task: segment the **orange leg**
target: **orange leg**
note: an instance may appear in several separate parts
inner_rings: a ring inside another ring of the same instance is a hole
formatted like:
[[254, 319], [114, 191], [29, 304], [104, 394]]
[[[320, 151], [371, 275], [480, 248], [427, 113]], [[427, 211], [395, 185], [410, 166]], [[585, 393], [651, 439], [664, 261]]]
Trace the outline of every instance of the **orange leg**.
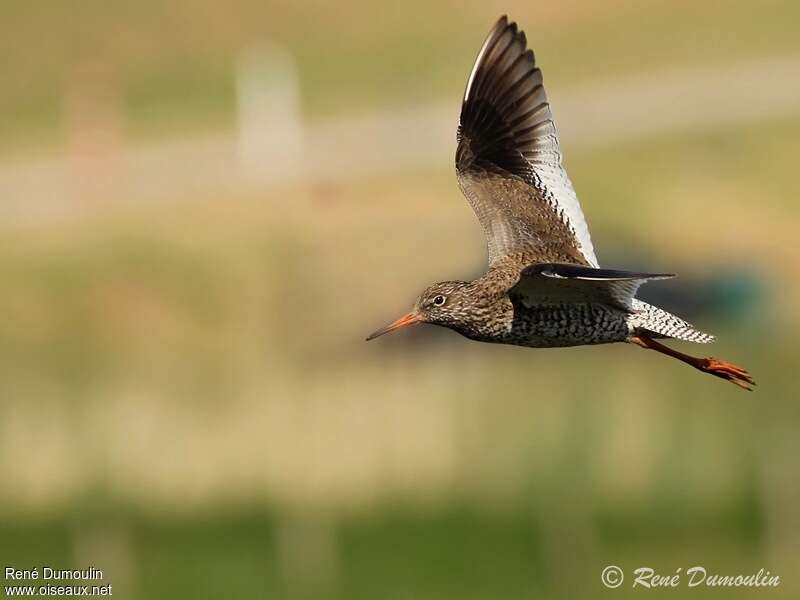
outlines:
[[693, 357], [670, 348], [641, 333], [629, 338], [629, 342], [644, 348], [654, 350], [677, 359], [702, 371], [727, 380], [745, 389], [752, 391], [752, 386], [756, 385], [751, 375], [744, 369], [735, 365], [712, 357], [704, 358]]

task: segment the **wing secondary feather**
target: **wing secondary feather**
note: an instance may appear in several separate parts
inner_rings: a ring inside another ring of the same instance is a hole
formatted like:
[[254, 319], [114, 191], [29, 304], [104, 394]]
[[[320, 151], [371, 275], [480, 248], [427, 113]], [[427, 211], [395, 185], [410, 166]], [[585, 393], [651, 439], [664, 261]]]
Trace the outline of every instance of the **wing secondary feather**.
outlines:
[[526, 306], [571, 303], [602, 303], [630, 311], [636, 293], [641, 285], [649, 281], [672, 278], [674, 274], [655, 274], [617, 270], [593, 268], [571, 264], [543, 263], [529, 266], [522, 270], [519, 281], [511, 288], [510, 293]]

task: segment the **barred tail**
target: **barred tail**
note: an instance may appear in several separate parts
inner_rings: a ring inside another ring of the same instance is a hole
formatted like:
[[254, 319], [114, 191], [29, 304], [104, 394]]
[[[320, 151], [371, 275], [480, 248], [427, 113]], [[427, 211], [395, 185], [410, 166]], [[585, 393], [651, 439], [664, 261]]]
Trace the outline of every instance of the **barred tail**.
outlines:
[[657, 335], [652, 337], [663, 337], [704, 344], [712, 342], [716, 339], [713, 335], [696, 330], [691, 324], [676, 316], [664, 310], [641, 301], [635, 298], [632, 302], [633, 312], [627, 320], [632, 334], [637, 330], [645, 330]]

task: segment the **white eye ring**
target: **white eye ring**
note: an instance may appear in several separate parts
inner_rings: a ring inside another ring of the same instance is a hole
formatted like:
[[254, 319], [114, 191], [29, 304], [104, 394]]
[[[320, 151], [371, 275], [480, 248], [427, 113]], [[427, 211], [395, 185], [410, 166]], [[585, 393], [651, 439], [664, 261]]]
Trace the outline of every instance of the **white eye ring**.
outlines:
[[438, 295], [433, 298], [433, 304], [436, 306], [441, 306], [445, 304], [446, 298], [442, 295]]

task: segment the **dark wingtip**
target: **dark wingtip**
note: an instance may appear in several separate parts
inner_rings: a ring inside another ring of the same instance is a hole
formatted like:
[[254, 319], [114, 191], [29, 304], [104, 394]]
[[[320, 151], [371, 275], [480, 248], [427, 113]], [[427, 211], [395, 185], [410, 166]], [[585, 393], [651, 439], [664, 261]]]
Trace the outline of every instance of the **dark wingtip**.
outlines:
[[508, 18], [506, 14], [502, 14], [497, 20], [492, 27], [487, 37], [488, 38], [495, 36], [500, 32], [504, 30], [508, 25]]
[[654, 280], [675, 278], [676, 274], [650, 273], [588, 267], [583, 265], [563, 263], [537, 263], [527, 267], [522, 271], [522, 275], [531, 275], [540, 274], [552, 276], [554, 275], [566, 278], [590, 279], [599, 280], [634, 280], [638, 279], [647, 280]]

